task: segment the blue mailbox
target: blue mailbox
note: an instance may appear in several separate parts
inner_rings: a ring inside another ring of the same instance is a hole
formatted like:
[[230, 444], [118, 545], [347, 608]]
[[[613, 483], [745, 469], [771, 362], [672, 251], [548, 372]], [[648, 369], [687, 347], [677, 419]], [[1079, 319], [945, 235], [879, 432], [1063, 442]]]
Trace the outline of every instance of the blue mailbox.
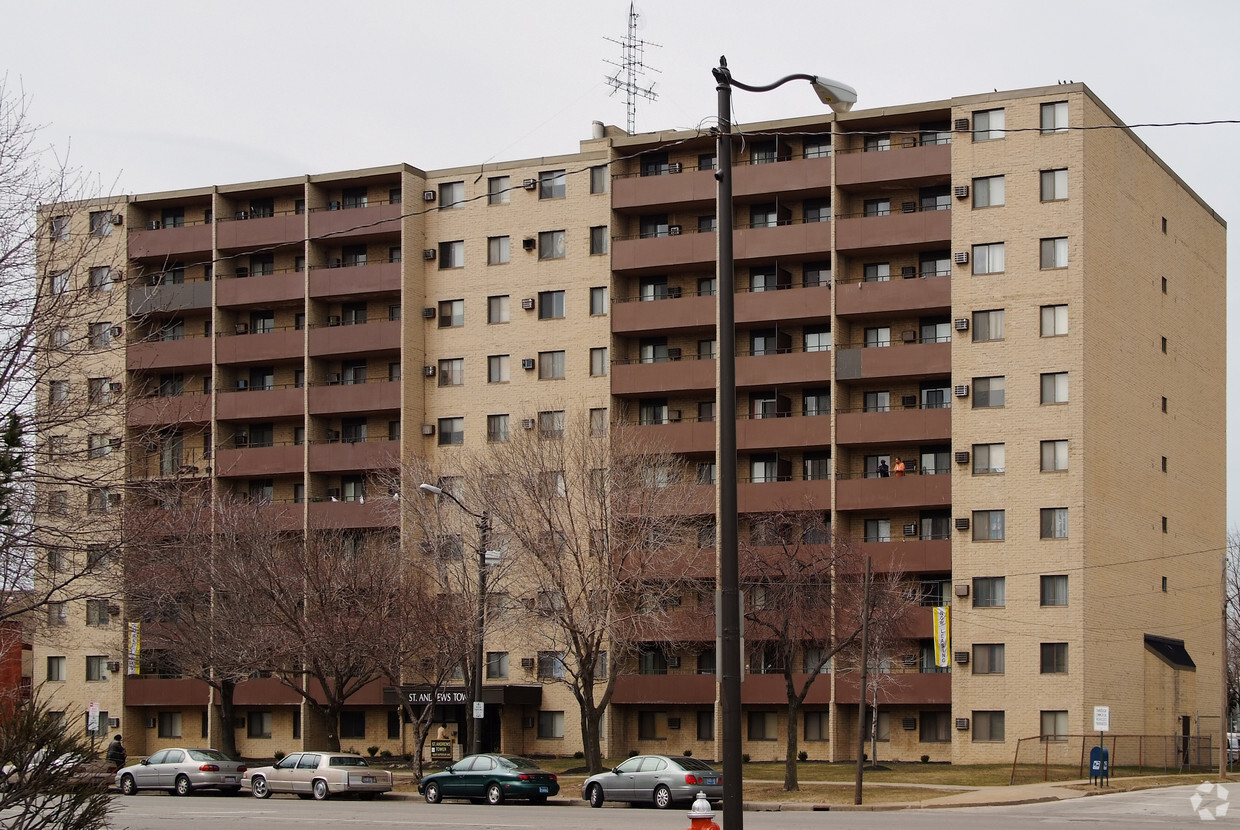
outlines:
[[1090, 782], [1101, 784], [1105, 781], [1109, 786], [1109, 752], [1104, 746], [1096, 746], [1091, 749], [1090, 756]]

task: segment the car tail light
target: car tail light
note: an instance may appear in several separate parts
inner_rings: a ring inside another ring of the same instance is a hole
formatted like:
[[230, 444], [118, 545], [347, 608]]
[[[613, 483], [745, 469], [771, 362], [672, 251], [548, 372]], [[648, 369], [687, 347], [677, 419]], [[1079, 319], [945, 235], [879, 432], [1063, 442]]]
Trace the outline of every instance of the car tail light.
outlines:
[[199, 771], [208, 772], [219, 772], [219, 766], [214, 764], [203, 764], [199, 766]]
[[518, 774], [518, 780], [526, 781], [532, 780], [532, 776], [525, 774]]
[[697, 785], [702, 783], [701, 779], [696, 775], [687, 773], [684, 777], [686, 785]]
[[248, 768], [244, 765], [240, 765], [237, 770], [237, 773], [242, 773], [246, 772]]

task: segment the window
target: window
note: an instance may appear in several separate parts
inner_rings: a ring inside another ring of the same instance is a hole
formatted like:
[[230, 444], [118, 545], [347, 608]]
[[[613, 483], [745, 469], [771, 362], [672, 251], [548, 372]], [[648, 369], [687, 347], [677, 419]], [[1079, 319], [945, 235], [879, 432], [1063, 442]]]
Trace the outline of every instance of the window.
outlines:
[[714, 215], [698, 216], [698, 233], [712, 233], [717, 232], [717, 217]]
[[590, 168], [590, 194], [601, 194], [606, 192], [606, 188], [608, 176], [608, 169], [606, 165], [598, 165]]
[[488, 177], [488, 205], [495, 205], [508, 204], [510, 200], [509, 198], [510, 186], [510, 177], [506, 176]]
[[1049, 711], [1043, 710], [1041, 714], [1041, 737], [1043, 741], [1058, 742], [1066, 741], [1068, 733], [1068, 714], [1067, 710]]
[[998, 644], [974, 644], [973, 649], [973, 674], [1005, 674], [1005, 644]]
[[865, 392], [863, 410], [865, 412], [886, 412], [890, 411], [890, 391]]
[[88, 458], [95, 459], [107, 457], [110, 453], [110, 438], [104, 434], [92, 434], [88, 436]]
[[464, 417], [451, 417], [449, 418], [439, 418], [438, 423], [438, 445], [442, 446], [463, 444], [464, 438]]
[[488, 323], [492, 324], [505, 323], [509, 322], [509, 302], [510, 298], [508, 295], [488, 296]]
[[[107, 487], [91, 487], [87, 494], [87, 506], [88, 512], [97, 513], [105, 513], [109, 511], [114, 503], [113, 495]], [[114, 499], [119, 501], [119, 494], [117, 494]]]
[[974, 111], [973, 116], [973, 140], [977, 142], [1002, 139], [1005, 134], [1005, 109], [993, 109], [992, 110]]
[[440, 328], [451, 327], [459, 327], [464, 325], [464, 299], [441, 301], [438, 308], [438, 325]]
[[831, 156], [831, 138], [828, 134], [823, 136], [813, 136], [805, 138], [804, 143], [804, 158], [823, 158]]
[[[66, 403], [68, 399], [69, 385], [67, 380], [53, 380], [49, 382], [49, 402], [54, 405]], [[102, 402], [92, 400], [92, 403]], [[99, 396], [102, 397], [102, 391]]]
[[68, 511], [68, 496], [67, 491], [55, 491], [48, 494], [48, 509], [50, 514], [55, 515], [67, 515]]
[[270, 738], [272, 735], [272, 713], [269, 711], [250, 711], [246, 717], [247, 725], [247, 737], [252, 738]]
[[564, 711], [539, 711], [538, 718], [537, 736], [541, 739], [555, 739], [564, 737]]
[[600, 287], [592, 287], [590, 290], [590, 314], [594, 316], [607, 314], [609, 307], [608, 289], [605, 285]]
[[1068, 508], [1041, 508], [1040, 513], [1041, 522], [1040, 539], [1059, 539], [1068, 538]]
[[465, 198], [464, 185], [464, 181], [458, 182], [443, 183], [439, 185], [439, 209], [454, 209], [463, 207]]
[[879, 134], [877, 135], [870, 135], [865, 137], [863, 146], [864, 152], [880, 152], [890, 150], [890, 134]]
[[94, 293], [111, 291], [111, 268], [107, 266], [91, 267], [89, 270], [89, 290]]
[[1005, 738], [1005, 711], [978, 711], [974, 710], [972, 714], [972, 741], [977, 742], [1002, 742]]
[[85, 658], [86, 664], [86, 681], [103, 681], [107, 679], [106, 666], [107, 660], [107, 656], [88, 656]]
[[438, 366], [438, 376], [439, 374], [438, 386], [443, 387], [463, 385], [463, 378], [464, 358], [456, 358], [454, 359], [444, 359], [439, 361]]
[[70, 216], [66, 215], [52, 216], [49, 223], [50, 237], [51, 241], [68, 241], [70, 234]]
[[47, 602], [47, 621], [50, 626], [61, 626], [67, 624], [67, 604], [64, 602]]
[[890, 326], [864, 328], [864, 346], [867, 348], [882, 348], [889, 347], [891, 343], [891, 339]]
[[606, 347], [590, 348], [590, 374], [593, 378], [607, 375], [608, 365], [608, 350]]
[[158, 712], [158, 737], [163, 738], [178, 738], [182, 737], [182, 716], [180, 712]]
[[976, 275], [999, 273], [1004, 272], [1005, 256], [1004, 242], [975, 245], [972, 248], [973, 264], [972, 273]]
[[1004, 340], [1005, 309], [1000, 309], [973, 312], [972, 333], [973, 342], [982, 342], [1000, 340]]
[[565, 677], [565, 666], [563, 654], [555, 651], [539, 651], [537, 659], [537, 675], [539, 679], [558, 679]]
[[602, 255], [607, 253], [608, 247], [608, 230], [607, 226], [592, 226], [589, 231], [589, 253], [592, 255]]
[[497, 236], [488, 238], [488, 265], [507, 264], [510, 260], [510, 236]]
[[832, 339], [831, 332], [829, 326], [806, 326], [803, 334], [804, 342], [804, 351], [809, 352], [829, 351], [831, 349]]
[[773, 711], [748, 711], [748, 741], [774, 741], [778, 738], [777, 719], [777, 713]]
[[547, 439], [558, 439], [563, 437], [565, 426], [565, 413], [562, 409], [553, 411], [539, 411], [538, 422], [540, 437]]
[[865, 521], [864, 534], [864, 542], [891, 542], [890, 519], [868, 519]]
[[112, 326], [110, 322], [97, 322], [89, 324], [88, 335], [88, 340], [90, 348], [107, 348], [111, 346], [112, 340]]
[[864, 216], [869, 217], [888, 216], [891, 212], [891, 203], [889, 198], [878, 198], [874, 199], [866, 199], [863, 203], [863, 212]]
[[1066, 168], [1040, 171], [1041, 187], [1041, 201], [1047, 201], [1063, 200], [1068, 198], [1068, 177]]
[[644, 215], [640, 217], [639, 226], [639, 234], [641, 238], [652, 238], [667, 237], [669, 234], [669, 220], [667, 214], [658, 214], [656, 215]]
[[1040, 579], [1040, 605], [1044, 607], [1067, 606], [1068, 602], [1068, 575], [1042, 575]]
[[1041, 130], [1042, 134], [1061, 132], [1067, 132], [1068, 126], [1068, 101], [1045, 103], [1041, 105]]
[[489, 415], [487, 421], [487, 439], [489, 443], [501, 443], [509, 441], [509, 414], [500, 414], [498, 415]]
[[803, 479], [808, 481], [813, 480], [828, 480], [830, 476], [830, 457], [828, 452], [806, 452], [803, 458]]
[[1005, 399], [1005, 377], [997, 377], [973, 378], [973, 408], [986, 408], [1003, 407]]
[[973, 474], [1000, 474], [1005, 472], [1005, 444], [1000, 443], [992, 444], [974, 444], [972, 448], [973, 464]]
[[1042, 373], [1041, 378], [1041, 404], [1058, 404], [1068, 402], [1068, 372], [1059, 372], [1057, 373]]
[[973, 607], [1003, 607], [1005, 603], [1005, 577], [974, 577], [973, 582]]
[[1062, 305], [1041, 306], [1041, 337], [1063, 336], [1068, 333], [1068, 305]]
[[538, 311], [539, 319], [557, 319], [565, 317], [565, 293], [562, 289], [557, 291], [544, 291], [538, 293]]
[[1001, 206], [1005, 204], [1005, 179], [1003, 175], [973, 178], [973, 208], [979, 208]]
[[605, 406], [601, 408], [591, 408], [589, 412], [590, 422], [590, 436], [597, 437], [605, 436], [608, 431], [608, 410]]
[[509, 371], [510, 355], [492, 355], [488, 357], [488, 383], [507, 383], [510, 379]]
[[507, 679], [509, 676], [509, 652], [488, 652], [486, 656], [486, 677], [489, 679]]
[[804, 204], [804, 221], [807, 223], [816, 223], [829, 221], [831, 218], [831, 207], [830, 200], [826, 198], [820, 199], [807, 199]]
[[560, 351], [539, 352], [538, 360], [539, 368], [539, 379], [563, 379], [565, 375], [565, 351]]
[[1041, 441], [1041, 472], [1060, 471], [1066, 471], [1068, 467], [1068, 441], [1064, 439]]
[[97, 599], [88, 599], [86, 602], [86, 625], [94, 627], [106, 627], [109, 623], [109, 619], [108, 604], [107, 600]]
[[461, 268], [464, 267], [464, 241], [449, 241], [439, 243], [439, 263], [438, 267], [440, 270]]
[[1040, 647], [1040, 673], [1045, 674], [1062, 674], [1068, 672], [1068, 643], [1042, 643]]
[[550, 171], [543, 171], [539, 173], [539, 199], [561, 199], [566, 197], [566, 170], [552, 170]]
[[990, 510], [988, 511], [972, 511], [973, 541], [1002, 541], [1005, 537], [1005, 510]]
[[949, 743], [951, 739], [951, 711], [919, 711], [920, 730], [919, 741], [925, 743]]
[[111, 235], [113, 222], [113, 212], [110, 210], [94, 211], [89, 213], [89, 227], [91, 236], [100, 237], [106, 237]]
[[53, 682], [60, 682], [66, 680], [66, 658], [63, 656], [48, 656], [46, 663], [46, 680]]
[[832, 275], [830, 263], [824, 262], [814, 262], [812, 263], [806, 263], [803, 268], [803, 287], [825, 286], [830, 287]]
[[352, 188], [345, 188], [342, 192], [342, 208], [349, 209], [363, 208], [368, 206], [368, 191], [366, 187], [356, 187]]
[[711, 461], [709, 462], [698, 462], [696, 480], [698, 484], [713, 485], [717, 483], [717, 466], [716, 462]]
[[49, 346], [53, 349], [66, 349], [70, 345], [71, 337], [69, 330], [64, 327], [58, 327], [53, 329], [49, 336]]
[[1058, 237], [1056, 238], [1045, 238], [1041, 240], [1040, 268], [1044, 270], [1068, 267], [1068, 241], [1066, 237]]

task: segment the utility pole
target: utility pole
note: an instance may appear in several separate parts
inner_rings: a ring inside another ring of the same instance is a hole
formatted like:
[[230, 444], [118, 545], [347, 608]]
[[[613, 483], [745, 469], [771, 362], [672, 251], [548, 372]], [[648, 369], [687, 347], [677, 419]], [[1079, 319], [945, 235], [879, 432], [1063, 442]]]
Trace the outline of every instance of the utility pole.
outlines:
[[870, 595], [872, 558], [867, 556], [864, 586], [864, 601], [861, 637], [861, 663], [859, 687], [858, 722], [858, 733], [855, 776], [854, 804], [858, 805], [862, 804], [863, 761], [865, 749], [865, 719], [868, 652], [868, 627], [870, 615]]

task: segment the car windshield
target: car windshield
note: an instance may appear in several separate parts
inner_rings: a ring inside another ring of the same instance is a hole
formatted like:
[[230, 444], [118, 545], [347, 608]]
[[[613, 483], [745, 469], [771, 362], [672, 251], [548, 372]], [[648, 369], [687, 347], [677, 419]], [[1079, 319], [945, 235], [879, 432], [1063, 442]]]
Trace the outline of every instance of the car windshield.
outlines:
[[538, 769], [537, 764], [533, 761], [529, 759], [517, 756], [497, 756], [501, 764], [509, 768], [531, 768]]
[[363, 758], [354, 756], [332, 756], [329, 761], [329, 766], [336, 767], [365, 767], [369, 765]]
[[190, 749], [188, 752], [191, 759], [198, 761], [231, 761], [228, 757], [219, 751], [211, 749]]
[[709, 764], [699, 759], [685, 757], [674, 760], [682, 769], [689, 770], [710, 771], [715, 772], [714, 768]]

